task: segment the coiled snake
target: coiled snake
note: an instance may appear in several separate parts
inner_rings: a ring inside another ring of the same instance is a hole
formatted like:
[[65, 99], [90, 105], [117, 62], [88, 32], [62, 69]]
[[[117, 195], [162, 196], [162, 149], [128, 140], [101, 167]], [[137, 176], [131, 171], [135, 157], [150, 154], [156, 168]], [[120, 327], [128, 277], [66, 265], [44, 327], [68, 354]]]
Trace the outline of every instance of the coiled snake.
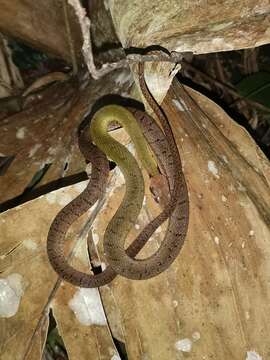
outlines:
[[[75, 269], [69, 265], [64, 255], [64, 249], [65, 235], [70, 225], [80, 216], [92, 206], [105, 190], [109, 170], [108, 162], [104, 153], [86, 139], [86, 131], [80, 137], [80, 148], [86, 159], [92, 163], [92, 174], [87, 188], [76, 198], [59, 212], [51, 225], [48, 235], [47, 249], [50, 262], [56, 272], [64, 279], [75, 285], [83, 287], [97, 287], [107, 284], [118, 274], [134, 279], [146, 279], [154, 276], [167, 269], [177, 256], [183, 244], [187, 230], [189, 213], [188, 194], [181, 166], [181, 162], [171, 129], [166, 118], [157, 105], [146, 87], [143, 76], [143, 65], [140, 65], [140, 82], [143, 93], [159, 117], [164, 133], [152, 118], [141, 112], [133, 111], [134, 115], [141, 126], [142, 131], [157, 159], [160, 167], [168, 179], [170, 194], [170, 199], [161, 213], [147, 225], [129, 247], [125, 251], [124, 244], [127, 234], [136, 221], [137, 215], [141, 207], [144, 191], [143, 179], [137, 163], [122, 145], [116, 142], [107, 134], [107, 126], [109, 122], [114, 120], [119, 121], [123, 124], [121, 119], [128, 118], [128, 124], [132, 121], [131, 116], [126, 109], [114, 105], [105, 107], [98, 111], [93, 117], [90, 130], [92, 139], [111, 158], [122, 168], [126, 181], [126, 191], [125, 196], [119, 208], [107, 228], [104, 235], [104, 247], [109, 266], [102, 273], [95, 275], [85, 274]], [[169, 223], [164, 239], [158, 251], [146, 259], [133, 259], [155, 231], [169, 216]], [[143, 145], [144, 141], [139, 135], [139, 150], [143, 147], [142, 163], [146, 163], [151, 175], [155, 174], [157, 170], [150, 155], [144, 156], [149, 150]]]

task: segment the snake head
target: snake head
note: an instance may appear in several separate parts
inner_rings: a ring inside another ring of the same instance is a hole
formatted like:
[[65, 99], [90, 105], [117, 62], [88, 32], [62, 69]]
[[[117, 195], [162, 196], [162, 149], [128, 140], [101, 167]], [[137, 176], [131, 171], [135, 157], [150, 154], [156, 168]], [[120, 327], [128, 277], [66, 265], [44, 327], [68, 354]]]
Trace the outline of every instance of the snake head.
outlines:
[[170, 193], [167, 179], [163, 174], [159, 174], [152, 177], [151, 176], [150, 183], [150, 187], [149, 187], [154, 199], [157, 203], [161, 205], [163, 209], [169, 201], [170, 197]]

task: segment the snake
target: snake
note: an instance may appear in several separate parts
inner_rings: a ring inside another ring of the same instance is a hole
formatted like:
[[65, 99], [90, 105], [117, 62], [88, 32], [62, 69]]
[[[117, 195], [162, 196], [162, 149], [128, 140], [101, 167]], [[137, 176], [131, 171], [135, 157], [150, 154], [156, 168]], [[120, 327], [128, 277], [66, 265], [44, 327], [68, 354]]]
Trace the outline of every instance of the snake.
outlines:
[[[135, 115], [137, 119], [142, 125], [143, 132], [158, 160], [159, 164], [164, 170], [168, 177], [171, 194], [171, 199], [162, 213], [148, 224], [126, 251], [126, 255], [133, 258], [141, 249], [160, 224], [166, 220], [171, 212], [170, 220], [163, 243], [168, 243], [165, 247], [165, 253], [166, 259], [159, 257], [153, 266], [143, 265], [138, 274], [128, 274], [128, 277], [139, 279], [148, 278], [154, 276], [163, 271], [173, 262], [183, 245], [187, 230], [189, 210], [188, 195], [187, 189], [184, 177], [180, 170], [177, 175], [175, 170], [177, 162], [175, 159], [178, 152], [166, 137], [155, 122], [147, 114], [136, 111]], [[119, 271], [110, 265], [102, 273], [94, 275], [86, 274], [79, 271], [70, 266], [64, 255], [64, 249], [65, 235], [69, 227], [73, 222], [93, 205], [104, 189], [106, 184], [108, 172], [108, 166], [106, 156], [94, 145], [88, 142], [88, 145], [84, 147], [83, 154], [93, 165], [91, 178], [87, 187], [81, 194], [59, 212], [52, 224], [49, 231], [47, 245], [48, 256], [51, 264], [56, 272], [65, 280], [75, 285], [83, 287], [96, 287], [104, 285], [113, 280]], [[179, 190], [175, 191], [175, 187], [182, 190], [179, 197]], [[178, 196], [175, 202], [175, 196], [173, 192]], [[83, 143], [82, 136], [79, 143]]]
[[[136, 259], [128, 255], [125, 249], [126, 231], [132, 227], [132, 211], [128, 215], [126, 211], [126, 206], [132, 206], [133, 213], [137, 212], [136, 205], [132, 200], [132, 195], [128, 200], [125, 196], [123, 202], [106, 229], [104, 236], [104, 248], [107, 260], [114, 270], [121, 275], [134, 280], [147, 279], [157, 275], [167, 269], [177, 256], [182, 246], [182, 238], [186, 236], [188, 224], [189, 209], [188, 194], [184, 177], [182, 170], [182, 166], [180, 157], [171, 127], [166, 116], [155, 100], [148, 88], [144, 76], [144, 64], [139, 62], [139, 82], [142, 93], [159, 120], [163, 129], [164, 133], [170, 144], [171, 156], [169, 164], [173, 169], [172, 178], [172, 182], [170, 185], [171, 193], [171, 197], [169, 202], [162, 213], [156, 219], [159, 224], [163, 223], [173, 212], [176, 206], [181, 207], [182, 216], [177, 219], [181, 225], [180, 231], [172, 232], [169, 228], [157, 251], [149, 257], [144, 259]], [[100, 127], [96, 134], [92, 129], [91, 134], [99, 147], [106, 153], [110, 150], [107, 144], [102, 141], [105, 138], [104, 129]], [[129, 169], [131, 172], [133, 167], [126, 162], [124, 154], [121, 159], [117, 157], [117, 152], [121, 153], [120, 146], [118, 150], [114, 149], [116, 155], [113, 160], [119, 165], [124, 174], [128, 188], [129, 176], [124, 168]], [[96, 120], [94, 116], [94, 124], [101, 124], [102, 118]], [[159, 143], [165, 140], [158, 139]], [[153, 222], [151, 223], [152, 229], [154, 229]], [[119, 236], [119, 233], [124, 234], [124, 236]], [[128, 191], [126, 191], [126, 196], [128, 197]]]
[[[117, 273], [109, 266], [101, 273], [94, 275], [87, 274], [79, 271], [70, 266], [64, 255], [64, 247], [65, 235], [70, 225], [74, 221], [92, 206], [104, 188], [108, 171], [108, 165], [106, 171], [100, 171], [96, 169], [102, 169], [106, 163], [106, 158], [103, 153], [86, 139], [87, 134], [86, 130], [80, 137], [80, 149], [88, 161], [93, 161], [92, 175], [86, 189], [76, 198], [59, 212], [52, 224], [49, 231], [47, 247], [49, 259], [55, 271], [65, 280], [77, 286], [84, 287], [97, 287], [105, 285], [110, 282], [116, 277]], [[166, 138], [161, 130], [151, 117], [140, 111], [132, 109], [134, 115], [141, 124], [143, 133], [158, 160], [159, 164], [169, 179], [170, 185], [173, 185], [172, 181], [173, 169], [171, 160], [170, 147]], [[182, 231], [182, 235], [180, 239], [177, 243], [179, 248], [182, 246], [184, 237], [183, 226], [183, 218], [181, 215], [184, 211], [182, 201], [187, 199], [187, 192], [183, 191], [182, 195], [170, 219], [167, 231], [167, 236], [179, 238], [179, 232]], [[130, 256], [134, 256], [139, 252], [155, 229], [154, 225], [158, 226], [160, 221], [157, 217], [145, 228], [128, 248], [126, 253]], [[175, 248], [170, 250], [174, 252], [174, 257], [169, 256], [171, 262], [176, 255]], [[103, 178], [103, 185], [100, 186], [100, 182]]]
[[[49, 260], [53, 268], [63, 279], [68, 281], [75, 285], [86, 287], [97, 287], [108, 282], [104, 276], [99, 274], [92, 277], [90, 275], [90, 284], [88, 275], [80, 272], [70, 266], [64, 253], [65, 236], [71, 224], [90, 208], [102, 195], [105, 191], [108, 178], [109, 168], [107, 157], [99, 148], [92, 143], [89, 137], [89, 133], [86, 128], [79, 136], [79, 147], [86, 160], [90, 162], [92, 166], [92, 171], [90, 180], [85, 190], [59, 212], [53, 221], [50, 227], [47, 239], [47, 251]], [[129, 133], [135, 134], [135, 142], [140, 150], [141, 160], [151, 176], [158, 174], [157, 166], [148, 148], [148, 145], [143, 136], [137, 122], [132, 117], [131, 113], [119, 106], [110, 105], [102, 109], [102, 113], [108, 111], [109, 114], [113, 114], [116, 108], [120, 114], [120, 118], [128, 116], [127, 120], [134, 120], [125, 122]], [[139, 192], [137, 192], [137, 187], [133, 197], [137, 199], [138, 193], [140, 193], [142, 202], [144, 195], [144, 181], [140, 170], [134, 158], [133, 164], [137, 170], [134, 176], [138, 184]], [[82, 279], [87, 275], [86, 283]]]

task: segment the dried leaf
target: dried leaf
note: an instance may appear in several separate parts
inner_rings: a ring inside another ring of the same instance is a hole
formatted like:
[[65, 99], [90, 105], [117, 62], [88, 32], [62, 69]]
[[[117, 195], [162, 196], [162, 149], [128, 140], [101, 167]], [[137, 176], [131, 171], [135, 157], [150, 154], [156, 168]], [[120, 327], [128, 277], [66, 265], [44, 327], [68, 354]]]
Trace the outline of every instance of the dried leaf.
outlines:
[[[186, 89], [203, 111], [198, 108], [182, 88], [174, 84], [163, 104], [164, 109], [169, 116], [182, 158], [190, 196], [190, 225], [185, 245], [174, 264], [158, 277], [145, 281], [132, 281], [118, 276], [110, 285], [101, 288], [102, 301], [113, 335], [125, 344], [129, 358], [170, 359], [181, 359], [186, 352], [190, 359], [209, 358], [236, 360], [253, 356], [268, 358], [268, 344], [270, 304], [268, 275], [270, 270], [269, 227], [269, 205], [270, 201], [269, 182], [269, 163], [246, 131], [234, 123], [222, 109], [199, 93]], [[23, 292], [15, 315], [1, 320], [1, 351], [7, 360], [16, 358], [16, 354], [24, 354], [41, 316], [44, 320], [32, 339], [34, 356], [28, 358], [38, 358], [44, 341], [47, 315], [45, 311], [48, 297], [71, 360], [83, 358], [112, 358], [115, 350], [98, 298], [98, 290], [84, 291], [63, 282], [60, 287], [55, 274], [49, 265], [45, 251], [46, 237], [50, 223], [59, 209], [78, 193], [79, 184], [49, 194], [2, 214], [0, 225], [0, 239], [2, 280], [8, 281], [8, 276], [18, 274]], [[97, 245], [101, 261], [104, 262], [101, 241], [106, 225], [122, 198], [124, 189], [123, 183], [116, 167], [111, 181], [106, 203], [93, 225], [93, 238]], [[159, 211], [148, 191], [146, 205], [131, 236], [135, 235], [149, 219]], [[86, 244], [79, 246], [73, 261], [75, 266], [87, 271], [89, 266], [86, 256]], [[163, 237], [165, 228], [161, 228], [147, 244], [144, 256], [151, 254]], [[68, 235], [67, 243], [78, 234], [88, 214], [74, 225]], [[86, 316], [79, 317], [85, 309], [84, 302], [88, 302]], [[89, 314], [98, 316], [91, 322]], [[118, 130], [122, 140], [122, 130]]]

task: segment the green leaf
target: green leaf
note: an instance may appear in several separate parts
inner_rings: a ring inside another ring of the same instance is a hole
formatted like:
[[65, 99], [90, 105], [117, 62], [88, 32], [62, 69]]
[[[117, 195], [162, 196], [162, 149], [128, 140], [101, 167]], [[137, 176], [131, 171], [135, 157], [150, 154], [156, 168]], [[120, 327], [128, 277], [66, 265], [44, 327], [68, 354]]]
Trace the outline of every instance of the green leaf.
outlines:
[[252, 100], [262, 104], [270, 109], [270, 73], [264, 72], [258, 72], [246, 77], [239, 82], [236, 86], [240, 94], [244, 97]]

